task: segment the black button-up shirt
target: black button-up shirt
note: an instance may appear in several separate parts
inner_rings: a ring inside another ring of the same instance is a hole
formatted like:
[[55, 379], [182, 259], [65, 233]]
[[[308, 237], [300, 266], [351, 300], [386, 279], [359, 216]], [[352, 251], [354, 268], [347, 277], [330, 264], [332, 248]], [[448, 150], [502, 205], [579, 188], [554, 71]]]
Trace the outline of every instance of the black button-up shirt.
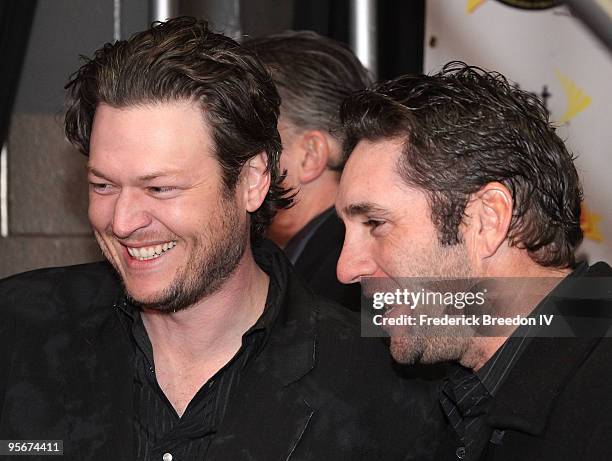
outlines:
[[258, 320], [242, 337], [242, 346], [232, 359], [204, 384], [190, 402], [180, 418], [161, 389], [156, 378], [152, 346], [140, 315], [139, 309], [129, 303], [123, 297], [116, 305], [122, 313], [123, 322], [134, 346], [135, 359], [134, 368], [134, 424], [135, 460], [177, 461], [197, 459], [204, 460], [213, 437], [224, 416], [232, 394], [238, 387], [242, 373], [261, 350], [267, 339], [272, 325], [280, 308], [280, 288], [274, 278], [270, 276], [270, 285], [264, 311]]
[[457, 435], [460, 442], [456, 451], [457, 459], [470, 461], [479, 459], [483, 451], [492, 437], [492, 429], [488, 424], [486, 417], [493, 397], [495, 393], [520, 355], [526, 343], [527, 337], [510, 337], [489, 361], [476, 374], [458, 364], [450, 365], [448, 377], [443, 384], [440, 396], [440, 402], [444, 413]]

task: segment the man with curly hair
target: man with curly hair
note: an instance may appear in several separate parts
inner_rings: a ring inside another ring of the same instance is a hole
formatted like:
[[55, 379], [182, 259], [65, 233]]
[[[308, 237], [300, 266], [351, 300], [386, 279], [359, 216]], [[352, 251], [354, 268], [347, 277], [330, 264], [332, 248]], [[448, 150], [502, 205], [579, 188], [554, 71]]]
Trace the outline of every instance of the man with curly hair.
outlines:
[[[612, 347], [608, 338], [612, 308], [609, 293], [612, 270], [606, 263], [577, 263], [574, 252], [583, 237], [580, 225], [581, 188], [573, 159], [551, 124], [546, 109], [536, 97], [511, 85], [502, 75], [454, 61], [437, 74], [400, 77], [351, 96], [343, 105], [341, 116], [347, 132], [345, 152], [348, 156], [336, 204], [347, 230], [337, 273], [345, 284], [361, 280], [367, 293], [374, 278], [424, 287], [418, 295], [436, 295], [429, 287], [467, 286], [470, 290], [448, 292], [463, 297], [460, 305], [415, 306], [415, 325], [391, 323], [412, 310], [396, 302], [382, 317], [391, 336], [391, 355], [404, 364], [452, 362], [438, 399], [448, 429], [440, 434], [436, 460], [569, 460], [610, 459], [612, 448], [608, 437], [612, 421], [612, 401], [609, 397], [609, 379], [612, 368]], [[492, 322], [486, 315], [499, 319], [523, 319], [503, 330], [477, 327]], [[468, 295], [480, 295], [486, 304], [484, 312], [464, 306]], [[484, 284], [496, 290], [472, 291]], [[464, 327], [459, 321], [466, 318], [473, 323]], [[432, 316], [439, 326], [427, 323]]]

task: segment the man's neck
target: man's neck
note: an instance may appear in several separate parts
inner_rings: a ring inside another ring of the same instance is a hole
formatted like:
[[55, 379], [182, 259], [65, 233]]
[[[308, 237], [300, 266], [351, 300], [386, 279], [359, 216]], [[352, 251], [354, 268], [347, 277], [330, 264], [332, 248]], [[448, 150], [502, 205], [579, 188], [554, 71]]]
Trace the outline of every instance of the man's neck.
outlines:
[[236, 355], [242, 344], [242, 336], [258, 319], [264, 310], [269, 282], [269, 277], [258, 266], [254, 260], [251, 250], [248, 246], [246, 252], [235, 272], [222, 286], [220, 290], [187, 309], [175, 313], [163, 314], [157, 311], [147, 310], [142, 312], [142, 318], [153, 348], [153, 353], [157, 382], [179, 416], [182, 416], [188, 405], [202, 385], [207, 382]]
[[204, 358], [223, 354], [229, 350], [235, 352], [240, 345], [242, 336], [256, 321], [264, 310], [269, 278], [259, 267], [254, 260], [251, 249], [247, 248], [244, 256], [236, 270], [218, 291], [188, 308], [174, 313], [163, 313], [153, 310], [142, 311], [142, 318], [155, 352], [163, 355], [173, 362], [184, 362], [188, 363], [201, 362]]
[[[537, 284], [525, 283], [529, 293], [517, 293], [516, 289], [521, 283], [503, 286], [501, 288], [509, 288], [509, 292], [504, 294], [500, 291], [497, 295], [505, 299], [504, 305], [512, 315], [529, 316], [533, 311], [567, 275], [571, 274], [571, 269], [560, 269], [544, 267], [530, 261], [524, 261], [520, 271], [514, 270], [512, 264], [496, 266], [501, 269], [487, 275], [487, 277], [504, 278], [515, 278], [524, 279], [537, 278], [541, 280]], [[476, 372], [490, 360], [511, 335], [497, 337], [484, 337], [472, 338], [459, 361], [461, 365]], [[500, 283], [509, 284], [509, 280]], [[504, 316], [511, 316], [507, 312]]]

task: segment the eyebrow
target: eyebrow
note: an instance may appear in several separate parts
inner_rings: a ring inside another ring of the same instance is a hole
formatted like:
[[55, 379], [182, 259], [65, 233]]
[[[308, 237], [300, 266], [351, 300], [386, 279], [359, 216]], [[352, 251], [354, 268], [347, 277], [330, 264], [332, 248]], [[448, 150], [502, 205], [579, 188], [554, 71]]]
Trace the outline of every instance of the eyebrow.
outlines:
[[[169, 170], [167, 171], [161, 171], [153, 172], [139, 177], [136, 179], [140, 182], [148, 182], [161, 177], [175, 176], [180, 172], [177, 170]], [[109, 178], [99, 171], [92, 167], [88, 165], [87, 169], [89, 173], [104, 179], [109, 180]]]
[[362, 202], [358, 203], [349, 205], [342, 210], [341, 210], [346, 216], [351, 217], [364, 215], [372, 213], [378, 213], [387, 214], [386, 210], [373, 203], [369, 202]]
[[179, 173], [178, 170], [169, 170], [167, 171], [163, 171], [153, 172], [146, 175], [140, 176], [136, 179], [141, 182], [146, 182], [151, 181], [155, 179], [160, 178], [172, 176], [176, 176]]
[[88, 174], [91, 174], [98, 177], [108, 180], [109, 178], [108, 179], [105, 175], [89, 165], [88, 164], [87, 169]]

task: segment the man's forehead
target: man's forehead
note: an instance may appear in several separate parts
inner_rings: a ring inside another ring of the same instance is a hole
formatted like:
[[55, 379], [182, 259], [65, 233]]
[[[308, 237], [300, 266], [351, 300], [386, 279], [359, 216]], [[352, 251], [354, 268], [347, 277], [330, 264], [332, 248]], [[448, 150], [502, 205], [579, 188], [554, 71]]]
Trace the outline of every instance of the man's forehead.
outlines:
[[103, 172], [111, 163], [118, 163], [138, 176], [153, 176], [168, 175], [174, 170], [184, 170], [211, 159], [216, 159], [214, 143], [209, 129], [202, 121], [201, 111], [196, 104], [186, 101], [172, 101], [172, 102], [142, 106], [138, 105], [121, 108], [117, 108], [104, 104], [99, 105], [96, 111], [90, 144], [89, 167]]
[[391, 191], [398, 192], [398, 189], [403, 189], [403, 181], [397, 172], [397, 162], [402, 149], [403, 143], [397, 140], [382, 140], [380, 141], [360, 141], [351, 154], [342, 175], [337, 203], [338, 212], [345, 215], [350, 216], [372, 212], [381, 212], [385, 210], [384, 204], [387, 196]]
[[351, 168], [355, 171], [363, 171], [363, 168], [369, 166], [377, 166], [376, 171], [387, 168], [393, 170], [402, 151], [404, 144], [402, 140], [396, 139], [383, 139], [374, 141], [366, 140], [359, 141], [349, 156], [347, 163], [347, 168]]
[[340, 185], [342, 190], [349, 192], [353, 189], [374, 189], [378, 187], [381, 182], [396, 182], [400, 179], [397, 170], [397, 164], [402, 148], [403, 143], [396, 140], [389, 140], [373, 141], [362, 140], [355, 147], [349, 157], [342, 175]]

